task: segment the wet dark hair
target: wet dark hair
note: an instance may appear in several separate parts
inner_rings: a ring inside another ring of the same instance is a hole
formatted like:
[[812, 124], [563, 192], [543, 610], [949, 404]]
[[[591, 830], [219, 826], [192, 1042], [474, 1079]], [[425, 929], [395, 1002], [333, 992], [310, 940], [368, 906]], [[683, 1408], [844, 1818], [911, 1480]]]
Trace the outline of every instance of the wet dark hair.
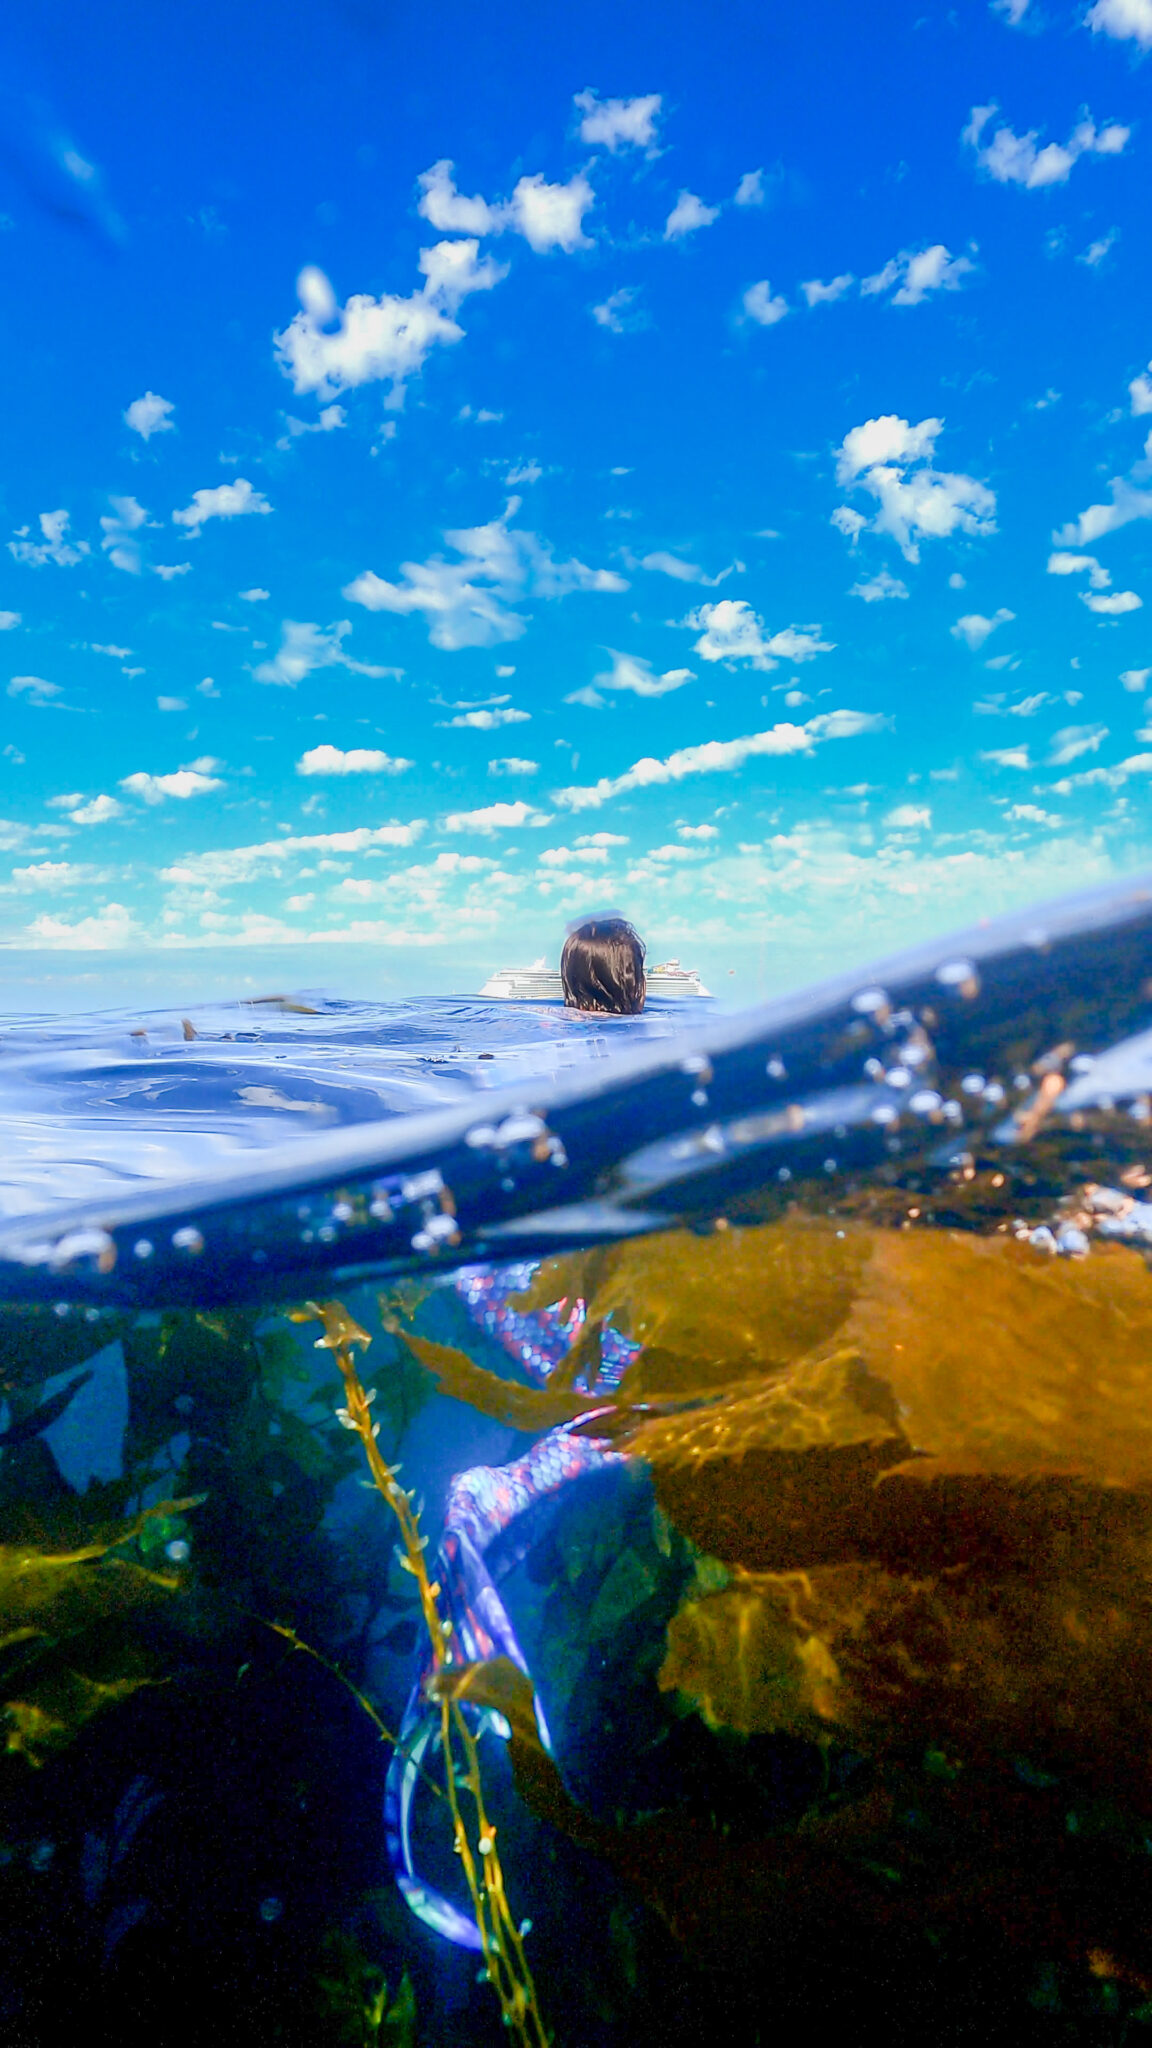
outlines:
[[637, 1014], [644, 1009], [646, 990], [644, 969], [645, 947], [632, 925], [622, 918], [592, 919], [570, 932], [563, 950], [560, 969], [566, 1006], [584, 1011], [614, 1014]]

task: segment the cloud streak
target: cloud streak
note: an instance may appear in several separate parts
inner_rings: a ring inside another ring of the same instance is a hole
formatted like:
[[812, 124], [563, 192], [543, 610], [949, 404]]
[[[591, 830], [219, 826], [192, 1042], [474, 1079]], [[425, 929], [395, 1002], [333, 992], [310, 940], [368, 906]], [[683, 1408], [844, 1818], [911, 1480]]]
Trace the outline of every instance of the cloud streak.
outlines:
[[662, 760], [650, 756], [640, 760], [618, 777], [602, 777], [593, 785], [564, 787], [553, 792], [553, 801], [572, 812], [599, 808], [607, 801], [637, 789], [676, 783], [699, 774], [736, 772], [750, 758], [810, 753], [818, 742], [880, 731], [887, 721], [880, 715], [843, 710], [815, 716], [803, 725], [781, 723], [765, 731], [727, 741], [713, 740], [677, 750]]

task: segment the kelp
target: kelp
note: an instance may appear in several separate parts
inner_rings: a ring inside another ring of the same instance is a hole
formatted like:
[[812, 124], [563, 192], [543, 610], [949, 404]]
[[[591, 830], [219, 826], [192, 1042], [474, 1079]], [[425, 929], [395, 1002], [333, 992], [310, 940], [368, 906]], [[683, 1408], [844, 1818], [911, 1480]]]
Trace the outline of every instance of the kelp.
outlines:
[[515, 1429], [534, 1433], [544, 1431], [586, 1413], [590, 1404], [587, 1395], [574, 1394], [552, 1385], [542, 1388], [525, 1386], [480, 1367], [458, 1348], [440, 1344], [398, 1328], [392, 1333], [428, 1374], [438, 1390]]
[[[458, 1702], [446, 1691], [441, 1697], [441, 1744], [446, 1766], [444, 1788], [451, 1819], [454, 1845], [471, 1899], [488, 1978], [499, 2001], [506, 2026], [523, 2048], [550, 2048], [524, 1947], [523, 1932], [510, 1910], [494, 1826], [487, 1813], [476, 1738]], [[453, 1666], [456, 1654], [450, 1623], [442, 1617], [439, 1605], [440, 1585], [429, 1578], [412, 1493], [399, 1485], [398, 1468], [388, 1465], [378, 1447], [379, 1424], [373, 1422], [371, 1410], [377, 1390], [363, 1388], [354, 1361], [354, 1348], [366, 1348], [372, 1340], [339, 1302], [310, 1303], [290, 1312], [293, 1322], [319, 1321], [324, 1329], [316, 1347], [332, 1352], [345, 1388], [345, 1405], [336, 1411], [340, 1422], [360, 1439], [373, 1484], [396, 1517], [402, 1539], [404, 1567], [414, 1579], [437, 1676]], [[474, 1818], [471, 1831], [466, 1824], [460, 1801], [461, 1790], [469, 1794]]]
[[680, 1230], [544, 1261], [518, 1305], [537, 1310], [561, 1298], [586, 1301], [586, 1327], [594, 1330], [611, 1316], [614, 1326], [643, 1347], [625, 1382], [630, 1399], [656, 1392], [686, 1394], [727, 1387], [743, 1378], [781, 1371], [838, 1329], [854, 1300], [871, 1250], [870, 1234], [858, 1228], [838, 1229], [807, 1218], [750, 1230], [727, 1230], [703, 1237]]
[[7, 1752], [38, 1766], [46, 1755], [67, 1745], [96, 1714], [155, 1680], [148, 1662], [129, 1625], [180, 1588], [183, 1579], [179, 1571], [155, 1571], [124, 1552], [158, 1519], [181, 1515], [200, 1502], [192, 1498], [158, 1504], [101, 1539], [67, 1552], [55, 1553], [12, 1545], [0, 1547], [0, 1709], [3, 1713]]
[[1099, 1788], [1125, 1787], [1143, 1800], [1152, 1793], [1152, 1763], [1147, 1740], [1147, 1703], [1152, 1694], [1152, 1584], [1147, 1577], [1119, 1587], [1068, 1576], [1039, 1582], [1023, 1574], [989, 1576], [962, 1568], [931, 1576], [896, 1575], [868, 1562], [776, 1574], [741, 1574], [728, 1588], [685, 1602], [668, 1627], [668, 1648], [658, 1683], [692, 1698], [711, 1727], [849, 1741], [874, 1757], [941, 1744], [971, 1765], [1025, 1758]]
[[323, 1943], [321, 1967], [315, 1979], [317, 2037], [332, 2048], [415, 2048], [417, 2037], [417, 2012], [415, 1994], [411, 1980], [405, 1972], [393, 1998], [385, 1973], [365, 1955], [356, 1939], [342, 1930], [332, 1930]]
[[[997, 1947], [1027, 1964], [1040, 1952], [1084, 1973], [1152, 1986], [1152, 1943], [1134, 1874], [1147, 1853], [1142, 1828], [1127, 1828], [1114, 1810], [1044, 1791], [1041, 1774], [961, 1765], [938, 1743], [870, 1769], [853, 1796], [830, 1787], [793, 1828], [766, 1825], [753, 1805], [744, 1822], [718, 1824], [707, 1814], [672, 1810], [628, 1823], [596, 1819], [573, 1799], [537, 1730], [531, 1681], [505, 1658], [455, 1668], [436, 1681], [456, 1698], [502, 1713], [510, 1728], [509, 1754], [518, 1791], [531, 1812], [609, 1866], [659, 1915], [675, 1938], [708, 1969], [734, 1981], [753, 1972], [773, 1978], [776, 1990], [841, 1974], [847, 1984], [859, 1979], [861, 1958], [875, 1956], [890, 1982], [923, 1965], [925, 1932], [934, 1948]], [[814, 1669], [810, 1677], [818, 1698], [821, 1675]]]

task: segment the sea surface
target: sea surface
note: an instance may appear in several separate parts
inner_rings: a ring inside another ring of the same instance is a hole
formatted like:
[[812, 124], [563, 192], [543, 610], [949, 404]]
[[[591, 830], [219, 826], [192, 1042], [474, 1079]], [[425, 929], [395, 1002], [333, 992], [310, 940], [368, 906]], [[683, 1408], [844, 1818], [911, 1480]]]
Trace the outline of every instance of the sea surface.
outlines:
[[449, 999], [368, 1005], [305, 992], [175, 1012], [0, 1018], [0, 2023], [4, 2043], [488, 2044], [805, 2043], [822, 2027], [910, 2042], [1121, 2043], [1152, 2033], [1152, 883], [1136, 878], [943, 940], [753, 1011], [655, 1001], [641, 1019], [582, 1018], [553, 1005]]

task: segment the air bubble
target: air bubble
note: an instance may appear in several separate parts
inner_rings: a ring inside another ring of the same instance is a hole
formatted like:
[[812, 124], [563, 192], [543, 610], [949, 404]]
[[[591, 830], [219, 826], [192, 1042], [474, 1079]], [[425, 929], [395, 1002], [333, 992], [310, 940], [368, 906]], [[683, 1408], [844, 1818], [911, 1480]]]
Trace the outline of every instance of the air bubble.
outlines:
[[964, 959], [956, 959], [944, 963], [937, 969], [935, 978], [942, 987], [956, 990], [963, 996], [970, 998], [978, 994], [980, 989], [979, 974], [971, 961]]

